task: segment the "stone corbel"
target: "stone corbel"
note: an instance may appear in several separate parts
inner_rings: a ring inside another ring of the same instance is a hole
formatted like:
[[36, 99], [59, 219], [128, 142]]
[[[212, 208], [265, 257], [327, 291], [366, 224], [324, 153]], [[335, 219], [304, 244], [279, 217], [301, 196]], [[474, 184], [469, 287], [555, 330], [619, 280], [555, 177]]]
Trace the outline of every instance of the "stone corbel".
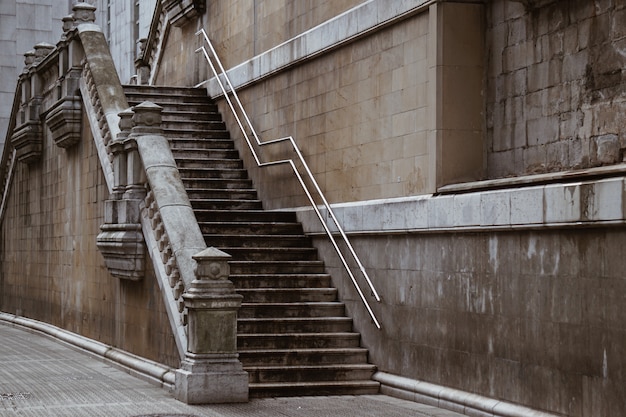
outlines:
[[45, 121], [51, 132], [51, 135], [56, 145], [62, 148], [68, 148], [79, 142], [81, 136], [82, 102], [80, 96], [65, 96], [56, 102], [49, 110], [46, 115]]
[[138, 183], [142, 177], [137, 175], [138, 167], [129, 164], [128, 150], [133, 148], [129, 134], [132, 124], [133, 111], [120, 112], [120, 132], [117, 138], [109, 145], [113, 156], [115, 182], [111, 198], [105, 201], [105, 223], [100, 226], [101, 232], [97, 237], [97, 245], [104, 258], [107, 267], [112, 276], [121, 279], [137, 281], [144, 278], [146, 250], [141, 224], [141, 203], [145, 195], [145, 186]]
[[206, 0], [163, 0], [162, 6], [166, 13], [169, 21], [173, 25], [179, 27], [183, 26], [191, 20], [203, 14], [206, 8]]
[[15, 129], [10, 140], [16, 151], [16, 156], [17, 160], [25, 163], [30, 164], [39, 160], [41, 156], [43, 145], [43, 132], [41, 120], [42, 95], [40, 83], [35, 68], [35, 66], [45, 58], [55, 47], [45, 43], [40, 43], [33, 48], [35, 49], [24, 54], [24, 61], [26, 66], [20, 76], [22, 92], [22, 103]]

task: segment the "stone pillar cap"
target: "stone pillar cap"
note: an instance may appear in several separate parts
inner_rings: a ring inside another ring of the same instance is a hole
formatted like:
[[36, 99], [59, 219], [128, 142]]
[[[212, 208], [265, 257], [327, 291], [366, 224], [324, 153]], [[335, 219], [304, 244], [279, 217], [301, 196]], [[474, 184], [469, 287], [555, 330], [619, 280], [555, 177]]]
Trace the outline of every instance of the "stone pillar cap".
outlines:
[[72, 11], [73, 9], [73, 19], [75, 22], [86, 23], [91, 23], [95, 22], [95, 12], [97, 7], [88, 3], [84, 2], [80, 2], [73, 6]]

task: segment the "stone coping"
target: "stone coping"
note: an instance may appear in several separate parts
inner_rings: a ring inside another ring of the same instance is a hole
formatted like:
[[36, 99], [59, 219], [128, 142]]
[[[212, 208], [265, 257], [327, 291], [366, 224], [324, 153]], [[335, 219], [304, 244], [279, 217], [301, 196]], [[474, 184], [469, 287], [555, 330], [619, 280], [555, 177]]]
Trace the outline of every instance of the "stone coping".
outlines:
[[[626, 224], [625, 190], [626, 186], [626, 176], [596, 180], [556, 183], [512, 188], [441, 195], [427, 195], [346, 203], [331, 204], [333, 211], [347, 234], [382, 234], [438, 232], [479, 232], [505, 230], [614, 226]], [[325, 233], [312, 208], [295, 208], [298, 218], [302, 223], [306, 233], [314, 235]], [[332, 231], [337, 230], [324, 209], [319, 208]]]
[[425, 404], [472, 416], [497, 417], [556, 417], [556, 415], [487, 397], [422, 381], [407, 378], [383, 372], [377, 372], [372, 378], [381, 383], [381, 394], [387, 395], [411, 401]]

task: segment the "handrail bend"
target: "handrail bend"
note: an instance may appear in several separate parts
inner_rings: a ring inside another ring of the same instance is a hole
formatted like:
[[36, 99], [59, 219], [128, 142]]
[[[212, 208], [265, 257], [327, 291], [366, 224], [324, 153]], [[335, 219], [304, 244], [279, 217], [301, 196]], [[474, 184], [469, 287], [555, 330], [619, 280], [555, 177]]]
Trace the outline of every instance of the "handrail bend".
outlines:
[[[285, 159], [268, 162], [261, 162], [251, 142], [250, 135], [254, 138], [257, 145], [261, 146], [284, 142], [289, 142], [299, 161], [304, 168], [307, 177], [313, 186], [328, 213], [332, 219], [342, 239], [367, 282], [372, 294], [379, 303], [380, 297], [368, 275], [363, 265], [313, 175], [301, 152], [292, 136], [262, 142], [256, 132], [208, 36], [204, 29], [200, 29], [195, 35], [202, 35], [220, 71], [218, 72], [212, 59], [204, 45], [197, 49], [196, 53], [202, 51], [218, 83], [243, 135], [255, 161], [259, 167], [264, 167], [283, 164], [289, 164], [297, 178], [310, 203], [322, 225], [351, 280], [370, 316], [377, 328], [382, 328], [364, 295], [339, 246], [336, 239], [322, 215], [314, 199], [301, 174], [292, 159]], [[238, 113], [237, 108], [241, 114], [251, 134], [248, 134]], [[227, 88], [222, 81], [220, 74], [228, 85]], [[229, 91], [235, 101], [234, 105], [229, 95]]]

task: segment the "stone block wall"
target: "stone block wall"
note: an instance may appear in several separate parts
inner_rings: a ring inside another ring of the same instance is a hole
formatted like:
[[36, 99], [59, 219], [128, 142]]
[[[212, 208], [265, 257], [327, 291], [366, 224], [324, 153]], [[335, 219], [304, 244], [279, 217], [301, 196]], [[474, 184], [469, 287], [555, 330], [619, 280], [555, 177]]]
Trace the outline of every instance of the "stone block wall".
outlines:
[[487, 176], [491, 178], [585, 168], [621, 162], [626, 124], [626, 98], [624, 93], [626, 57], [623, 52], [626, 41], [626, 5], [619, 1], [605, 0], [543, 1], [540, 7], [526, 9], [521, 1], [494, 0], [487, 9], [488, 28], [486, 37], [488, 50], [486, 139], [487, 147]]
[[624, 257], [618, 253], [626, 242], [623, 230], [601, 228], [580, 230], [506, 231], [355, 235], [352, 240], [381, 296], [383, 302], [371, 304], [383, 328], [376, 329], [326, 239], [319, 238], [318, 245], [352, 317], [373, 362], [382, 371], [526, 406], [558, 415], [593, 417], [623, 415], [626, 405], [623, 389], [626, 372], [626, 314], [624, 310], [626, 283], [623, 277]]
[[0, 263], [0, 311], [43, 321], [144, 357], [172, 366], [178, 366], [179, 358], [162, 297], [149, 261], [144, 279], [139, 282], [124, 282], [110, 276], [96, 245], [96, 237], [104, 220], [104, 202], [109, 196], [108, 189], [101, 167], [94, 141], [90, 134], [88, 118], [83, 117], [83, 137], [78, 144], [65, 150], [56, 146], [46, 130], [42, 160], [28, 165], [17, 163], [0, 237], [2, 256]]

